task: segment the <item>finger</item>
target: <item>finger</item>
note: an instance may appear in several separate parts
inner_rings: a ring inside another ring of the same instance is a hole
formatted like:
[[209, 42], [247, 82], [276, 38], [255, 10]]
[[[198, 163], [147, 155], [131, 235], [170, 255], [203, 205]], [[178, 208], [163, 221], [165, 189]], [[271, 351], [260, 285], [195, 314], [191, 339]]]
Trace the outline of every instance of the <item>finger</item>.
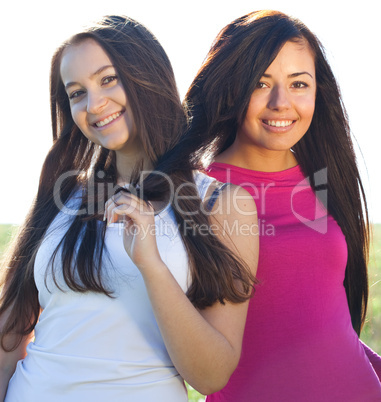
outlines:
[[111, 207], [118, 206], [119, 204], [117, 200], [117, 195], [114, 194], [114, 195], [105, 202], [104, 213], [104, 220], [108, 219], [107, 218], [107, 212], [110, 208]]
[[125, 204], [121, 204], [121, 205], [113, 207], [110, 207], [108, 214], [108, 217], [107, 222], [110, 223], [118, 222], [130, 219], [128, 220], [134, 219], [130, 216], [132, 215], [135, 208], [133, 206]]
[[129, 216], [135, 209], [141, 215], [154, 215], [154, 209], [150, 202], [146, 202], [138, 197], [130, 193], [123, 192], [119, 192], [113, 196], [107, 201], [105, 205], [105, 209], [104, 220], [111, 221], [112, 217], [112, 211], [114, 208], [123, 207], [118, 210], [124, 211], [124, 214]]
[[126, 197], [121, 197], [121, 193], [115, 193], [110, 199], [106, 201], [105, 205], [104, 220], [110, 221], [112, 214], [109, 212], [114, 208], [124, 204], [131, 204], [131, 200]]
[[127, 195], [122, 195], [116, 198], [110, 199], [110, 203], [109, 201], [106, 214], [108, 223], [124, 220], [119, 217], [124, 216], [129, 217], [133, 219], [138, 219], [144, 207], [139, 198], [130, 197], [127, 193]]
[[118, 188], [115, 193], [106, 201], [105, 205], [109, 205], [110, 203], [114, 203], [118, 204], [120, 202], [116, 201], [120, 198], [121, 195], [126, 194], [130, 194], [130, 193], [127, 189], [123, 188]]
[[[122, 219], [118, 218], [121, 216], [125, 216], [129, 218], [136, 224], [143, 224], [149, 222], [152, 218], [154, 214], [153, 209], [148, 207], [144, 201], [140, 202], [138, 200], [130, 201], [131, 202], [126, 202], [117, 206], [114, 204], [110, 204], [108, 211], [108, 222], [114, 222]], [[146, 220], [148, 215], [148, 221]]]
[[126, 215], [126, 210], [123, 205], [119, 207], [116, 207], [112, 209], [110, 213], [110, 217], [107, 221], [107, 225], [118, 222], [122, 222], [126, 224], [127, 225], [132, 225], [134, 224], [134, 220], [127, 214]]

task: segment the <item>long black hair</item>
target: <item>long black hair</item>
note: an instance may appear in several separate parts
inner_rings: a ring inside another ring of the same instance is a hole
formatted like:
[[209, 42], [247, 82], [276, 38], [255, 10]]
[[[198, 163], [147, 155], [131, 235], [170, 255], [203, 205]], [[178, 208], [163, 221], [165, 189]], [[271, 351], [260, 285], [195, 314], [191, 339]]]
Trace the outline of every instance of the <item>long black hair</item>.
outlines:
[[192, 110], [192, 117], [189, 137], [203, 137], [203, 144], [199, 152], [200, 156], [208, 152], [211, 157], [220, 153], [229, 147], [234, 141], [238, 126], [242, 123], [245, 117], [251, 96], [259, 81], [286, 41], [307, 42], [315, 58], [317, 89], [314, 115], [310, 127], [303, 137], [292, 149], [305, 175], [310, 177], [312, 188], [316, 191], [314, 180], [314, 173], [327, 167], [328, 183], [328, 211], [338, 223], [344, 233], [348, 248], [348, 259], [344, 281], [353, 327], [359, 335], [365, 319], [368, 295], [367, 265], [369, 250], [369, 226], [367, 208], [364, 191], [357, 166], [347, 116], [335, 78], [325, 56], [324, 50], [318, 39], [301, 21], [276, 11], [265, 10], [251, 13], [237, 19], [225, 27], [217, 36], [203, 64], [198, 72], [185, 97], [184, 105]]
[[[7, 256], [3, 265], [5, 287], [1, 297], [0, 316], [9, 311], [1, 335], [1, 346], [7, 351], [17, 347], [22, 338], [32, 331], [37, 322], [40, 309], [37, 290], [33, 276], [35, 256], [49, 226], [73, 193], [81, 188], [82, 198], [78, 210], [83, 211], [75, 216], [56, 250], [52, 250], [52, 256], [57, 258], [60, 247], [63, 275], [66, 284], [71, 290], [79, 292], [101, 292], [112, 297], [112, 289], [107, 288], [102, 281], [101, 261], [105, 251], [104, 244], [106, 225], [100, 220], [106, 199], [112, 195], [105, 188], [117, 189], [116, 154], [91, 142], [80, 131], [72, 119], [69, 101], [60, 76], [60, 67], [62, 55], [65, 49], [89, 39], [96, 41], [110, 57], [126, 92], [131, 107], [137, 134], [140, 139], [144, 153], [156, 170], [142, 177], [138, 163], [132, 182], [138, 196], [148, 201], [167, 201], [172, 190], [180, 197], [170, 199], [184, 244], [188, 254], [192, 280], [187, 292], [188, 297], [197, 308], [204, 308], [218, 301], [242, 302], [250, 297], [254, 280], [247, 266], [213, 235], [206, 236], [196, 230], [189, 234], [190, 211], [194, 228], [210, 224], [208, 214], [204, 212], [194, 184], [193, 171], [198, 166], [191, 154], [197, 147], [198, 137], [192, 142], [192, 149], [184, 135], [187, 131], [188, 116], [181, 104], [170, 62], [165, 52], [157, 40], [144, 26], [129, 18], [120, 16], [108, 16], [91, 28], [74, 36], [60, 47], [52, 58], [50, 91], [53, 145], [46, 158], [42, 171], [37, 195], [29, 214]], [[17, 339], [6, 337], [17, 334]], [[60, 183], [58, 192], [56, 184]]]

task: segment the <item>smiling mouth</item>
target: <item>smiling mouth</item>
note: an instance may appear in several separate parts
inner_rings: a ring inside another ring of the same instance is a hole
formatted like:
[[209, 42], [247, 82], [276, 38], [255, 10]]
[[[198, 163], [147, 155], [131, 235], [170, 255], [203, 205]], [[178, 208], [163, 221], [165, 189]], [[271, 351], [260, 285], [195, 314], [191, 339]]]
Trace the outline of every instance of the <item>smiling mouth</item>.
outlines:
[[123, 113], [121, 112], [117, 112], [100, 121], [96, 122], [94, 125], [97, 127], [102, 127], [108, 124], [117, 118]]
[[263, 122], [267, 125], [274, 127], [286, 127], [290, 126], [295, 122], [292, 120], [263, 120]]

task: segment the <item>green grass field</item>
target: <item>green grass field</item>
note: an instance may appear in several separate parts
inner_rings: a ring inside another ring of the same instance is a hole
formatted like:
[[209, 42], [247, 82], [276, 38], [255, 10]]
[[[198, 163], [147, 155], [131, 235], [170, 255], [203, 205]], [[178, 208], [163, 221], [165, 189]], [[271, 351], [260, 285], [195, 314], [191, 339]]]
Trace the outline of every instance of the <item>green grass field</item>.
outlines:
[[[369, 272], [370, 294], [367, 321], [360, 338], [375, 351], [380, 354], [381, 352], [381, 268], [381, 223], [373, 226], [373, 244], [371, 248], [369, 267]], [[12, 235], [18, 229], [14, 226], [10, 225], [0, 225], [0, 256], [4, 251]], [[189, 402], [201, 402], [205, 400], [205, 398], [194, 390], [188, 387], [189, 393]]]
[[13, 225], [10, 225], [0, 224], [0, 256], [1, 256], [10, 240], [12, 235], [17, 229], [17, 227]]
[[373, 226], [373, 243], [371, 248], [369, 266], [369, 283], [370, 287], [369, 292], [369, 298], [367, 320], [361, 335], [361, 339], [380, 355], [381, 353], [381, 223]]

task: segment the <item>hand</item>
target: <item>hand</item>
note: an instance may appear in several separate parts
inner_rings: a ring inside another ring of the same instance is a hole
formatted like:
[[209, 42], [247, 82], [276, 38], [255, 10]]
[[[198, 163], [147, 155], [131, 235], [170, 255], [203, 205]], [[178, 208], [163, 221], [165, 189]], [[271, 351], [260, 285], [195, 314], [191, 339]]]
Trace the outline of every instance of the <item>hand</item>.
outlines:
[[115, 222], [124, 222], [123, 242], [126, 251], [132, 260], [142, 273], [151, 266], [154, 266], [161, 258], [157, 247], [154, 214], [154, 209], [150, 204], [142, 200], [136, 196], [126, 191], [121, 191], [109, 199], [105, 205], [105, 213], [104, 217], [108, 225]]

